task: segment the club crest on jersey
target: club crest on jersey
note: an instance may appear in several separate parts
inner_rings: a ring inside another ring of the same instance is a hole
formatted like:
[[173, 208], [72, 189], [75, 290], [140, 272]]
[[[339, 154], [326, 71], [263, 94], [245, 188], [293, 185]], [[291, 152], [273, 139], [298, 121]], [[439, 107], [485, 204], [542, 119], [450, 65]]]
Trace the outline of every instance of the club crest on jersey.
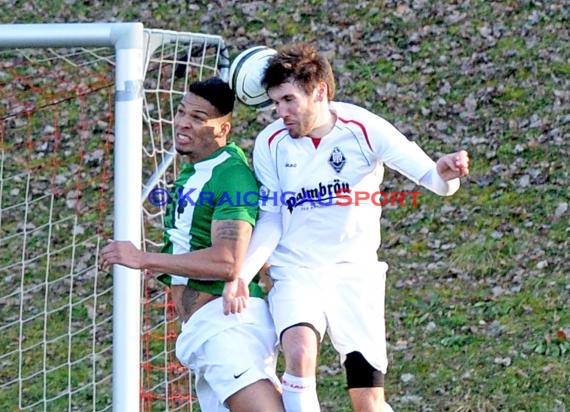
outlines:
[[340, 150], [338, 147], [334, 147], [334, 148], [329, 158], [329, 163], [334, 170], [338, 173], [340, 173], [346, 162], [346, 159], [344, 155]]

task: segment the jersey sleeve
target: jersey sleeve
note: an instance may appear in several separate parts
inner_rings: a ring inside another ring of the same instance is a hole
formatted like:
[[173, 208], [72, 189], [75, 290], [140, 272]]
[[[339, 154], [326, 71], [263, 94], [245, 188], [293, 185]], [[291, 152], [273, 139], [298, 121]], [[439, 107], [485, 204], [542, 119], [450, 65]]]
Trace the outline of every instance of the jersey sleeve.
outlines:
[[253, 164], [256, 177], [260, 185], [260, 209], [267, 212], [276, 213], [280, 213], [280, 202], [278, 201], [280, 194], [280, 187], [277, 172], [277, 166], [274, 161], [270, 145], [270, 140], [259, 135], [256, 139], [253, 154]]
[[257, 274], [264, 264], [269, 258], [277, 246], [282, 234], [282, 230], [281, 215], [261, 210], [259, 219], [255, 228], [245, 257], [240, 276], [248, 283]]
[[240, 220], [248, 222], [253, 226], [256, 220], [258, 211], [259, 193], [257, 182], [252, 172], [246, 164], [234, 163], [228, 167], [224, 167], [216, 178], [214, 187], [212, 189], [214, 193], [214, 208], [212, 220]]
[[369, 113], [371, 128], [370, 144], [377, 160], [383, 163], [388, 167], [397, 171], [411, 180], [418, 185], [423, 176], [435, 167], [435, 163], [416, 143], [411, 141], [407, 138], [394, 126], [391, 123], [377, 115]]

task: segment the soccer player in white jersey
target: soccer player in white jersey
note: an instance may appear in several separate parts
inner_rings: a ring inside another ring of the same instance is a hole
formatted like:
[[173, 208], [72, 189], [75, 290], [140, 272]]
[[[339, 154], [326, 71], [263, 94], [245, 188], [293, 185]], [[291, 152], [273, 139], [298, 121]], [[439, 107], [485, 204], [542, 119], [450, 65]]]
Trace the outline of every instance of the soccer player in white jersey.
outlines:
[[196, 388], [201, 410], [205, 412], [254, 412], [283, 411], [278, 379], [275, 373], [277, 338], [267, 305], [257, 284], [249, 284], [249, 293], [254, 297], [246, 310], [239, 314], [224, 316], [221, 296], [226, 280], [229, 284], [237, 277], [244, 258], [258, 211], [258, 185], [242, 150], [234, 144], [227, 142], [235, 97], [228, 85], [218, 78], [192, 83], [178, 108], [174, 121], [177, 151], [190, 161], [183, 165], [175, 183], [165, 217], [165, 245], [163, 253], [142, 252], [129, 242], [115, 241], [106, 246], [101, 253], [103, 264], [120, 264], [137, 269], [144, 269], [164, 274], [158, 278], [170, 285], [177, 313], [183, 324], [176, 343], [176, 354], [180, 361], [195, 372]]
[[[356, 105], [333, 101], [335, 85], [332, 69], [328, 61], [307, 43], [285, 46], [270, 60], [262, 81], [280, 116], [257, 136], [253, 158], [255, 173], [262, 186], [261, 214], [253, 235], [241, 276], [247, 281], [268, 258], [273, 286], [269, 294], [270, 308], [284, 354], [286, 367], [282, 380], [285, 409], [289, 412], [320, 410], [316, 392], [316, 372], [319, 344], [326, 330], [346, 370], [349, 395], [355, 411], [379, 412], [391, 410], [384, 400], [384, 375], [387, 369], [384, 314], [384, 295], [387, 264], [378, 261], [377, 250], [380, 244], [380, 207], [377, 199], [361, 200], [377, 191], [383, 179], [384, 166], [394, 169], [415, 182], [442, 196], [451, 195], [459, 189], [459, 178], [468, 174], [469, 160], [465, 150], [446, 155], [434, 163], [418, 145], [410, 141], [386, 120]], [[240, 310], [231, 298], [244, 295], [235, 287], [227, 290], [226, 313]], [[348, 202], [346, 195], [361, 192], [359, 201]]]

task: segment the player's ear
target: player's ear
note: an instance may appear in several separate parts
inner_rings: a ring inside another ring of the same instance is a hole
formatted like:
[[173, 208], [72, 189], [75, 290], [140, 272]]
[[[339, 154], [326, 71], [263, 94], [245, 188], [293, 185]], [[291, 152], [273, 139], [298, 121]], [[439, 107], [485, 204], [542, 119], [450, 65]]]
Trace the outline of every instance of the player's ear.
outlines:
[[320, 102], [327, 98], [327, 84], [324, 82], [320, 82], [317, 87], [316, 90], [316, 100]]
[[220, 131], [222, 136], [227, 138], [229, 135], [231, 128], [231, 122], [228, 120], [224, 121], [223, 121], [220, 126]]

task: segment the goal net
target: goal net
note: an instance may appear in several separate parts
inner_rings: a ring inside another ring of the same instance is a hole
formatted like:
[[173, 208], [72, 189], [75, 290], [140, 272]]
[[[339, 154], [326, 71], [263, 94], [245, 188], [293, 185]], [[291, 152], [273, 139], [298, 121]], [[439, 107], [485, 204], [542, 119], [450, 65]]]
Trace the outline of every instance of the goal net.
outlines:
[[[192, 410], [193, 398], [190, 373], [175, 359], [174, 346], [179, 327], [167, 290], [149, 274], [129, 277], [136, 285], [138, 312], [131, 323], [140, 329], [139, 347], [130, 347], [118, 337], [116, 314], [129, 303], [128, 286], [119, 294], [116, 269], [114, 278], [110, 270], [100, 268], [99, 251], [118, 232], [113, 209], [122, 188], [129, 193], [137, 193], [136, 207], [122, 212], [137, 217], [144, 250], [158, 251], [162, 243], [163, 206], [149, 200], [154, 188], [169, 189], [176, 173], [177, 159], [174, 155], [172, 121], [176, 106], [191, 81], [216, 75], [227, 78], [228, 59], [223, 40], [218, 36], [144, 29], [142, 65], [145, 71], [141, 90], [117, 89], [116, 83], [122, 69], [113, 46], [98, 47], [92, 38], [79, 38], [77, 46], [38, 38], [38, 48], [18, 48], [5, 46], [0, 28], [0, 404], [3, 410], [64, 410], [99, 411], [123, 408], [115, 399], [122, 385], [135, 385], [140, 405], [129, 405], [128, 411]], [[129, 93], [142, 98], [142, 147], [133, 140], [133, 151], [117, 151], [118, 123], [125, 114], [117, 111], [117, 100], [129, 99]], [[128, 165], [138, 167], [143, 177], [117, 185], [117, 164]], [[133, 370], [117, 370], [129, 356], [134, 353], [140, 362]]]

